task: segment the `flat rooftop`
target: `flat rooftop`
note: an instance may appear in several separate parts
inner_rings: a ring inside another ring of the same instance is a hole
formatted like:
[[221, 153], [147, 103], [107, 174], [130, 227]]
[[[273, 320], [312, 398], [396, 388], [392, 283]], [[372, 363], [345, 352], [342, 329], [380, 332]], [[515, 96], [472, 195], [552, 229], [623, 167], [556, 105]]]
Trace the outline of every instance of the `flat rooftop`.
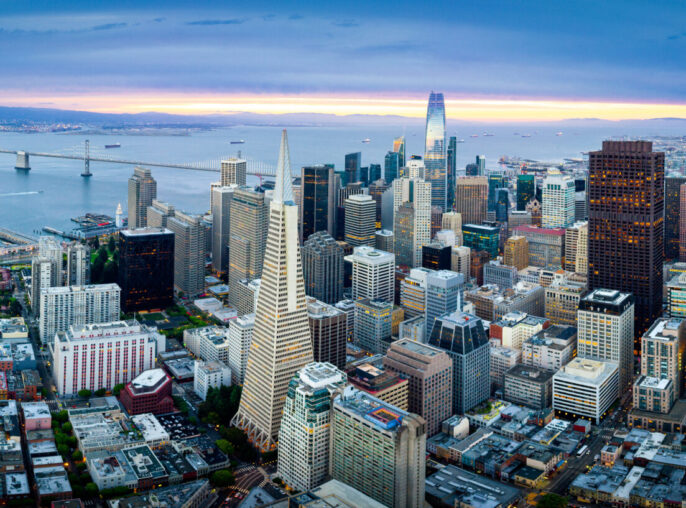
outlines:
[[34, 402], [30, 403], [22, 403], [22, 409], [24, 414], [24, 418], [26, 419], [47, 418], [51, 418], [51, 414], [49, 408], [47, 404], [43, 402]]
[[338, 406], [386, 431], [394, 431], [401, 427], [403, 419], [408, 413], [394, 406], [387, 404], [363, 391], [348, 386], [342, 395], [337, 396], [334, 400], [334, 406]]
[[583, 383], [592, 383], [596, 385], [600, 385], [618, 369], [617, 363], [606, 361], [599, 361], [577, 357], [561, 368], [554, 376], [555, 379], [567, 379]]
[[443, 351], [427, 344], [417, 342], [410, 339], [402, 339], [393, 343], [392, 348], [395, 349], [401, 348], [416, 354], [428, 357], [434, 357], [438, 355], [445, 354]]
[[301, 382], [315, 389], [322, 388], [332, 384], [338, 384], [344, 380], [344, 374], [332, 364], [327, 362], [315, 362], [307, 365], [301, 369], [299, 374]]
[[141, 393], [153, 391], [157, 388], [162, 385], [164, 381], [168, 379], [167, 374], [162, 369], [158, 368], [145, 371], [131, 381], [131, 387], [134, 393]]
[[448, 465], [425, 479], [426, 494], [430, 498], [440, 499], [445, 506], [455, 506], [458, 500], [466, 505], [482, 508], [493, 508], [513, 505], [521, 497], [522, 493], [519, 489], [452, 465]]

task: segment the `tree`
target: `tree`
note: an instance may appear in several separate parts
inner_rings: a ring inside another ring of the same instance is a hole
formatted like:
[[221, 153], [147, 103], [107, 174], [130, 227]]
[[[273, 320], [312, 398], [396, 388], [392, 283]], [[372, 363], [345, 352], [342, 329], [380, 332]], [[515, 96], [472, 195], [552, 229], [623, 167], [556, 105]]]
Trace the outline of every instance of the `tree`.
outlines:
[[92, 394], [91, 390], [85, 389], [83, 389], [78, 391], [78, 396], [82, 398], [90, 398]]
[[211, 482], [214, 486], [219, 487], [226, 487], [234, 483], [234, 476], [231, 471], [225, 470], [220, 470], [213, 473], [211, 477]]
[[86, 494], [90, 497], [94, 497], [98, 495], [99, 490], [96, 484], [92, 482], [88, 482], [85, 486], [85, 490]]
[[95, 259], [91, 265], [91, 282], [95, 284], [101, 283], [103, 278], [103, 274], [106, 261], [100, 257], [96, 255]]
[[108, 260], [104, 266], [102, 280], [103, 278], [103, 283], [113, 283], [117, 282], [118, 274], [118, 265], [112, 260]]
[[116, 248], [116, 244], [114, 239], [114, 235], [110, 235], [109, 240], [108, 238], [107, 250], [108, 250], [110, 254], [114, 253]]
[[55, 412], [51, 413], [52, 419], [57, 422], [62, 423], [67, 422], [69, 418], [68, 412], [65, 410], [61, 410], [63, 411]]
[[216, 445], [224, 454], [229, 455], [233, 455], [234, 453], [234, 448], [232, 444], [227, 440], [223, 439], [220, 439], [216, 441]]
[[538, 508], [565, 508], [568, 503], [568, 498], [552, 493], [546, 493], [538, 500], [537, 505]]
[[71, 434], [73, 427], [71, 423], [70, 422], [66, 422], [62, 424], [61, 429], [64, 434]]
[[69, 447], [65, 444], [61, 444], [57, 446], [58, 453], [66, 460], [67, 460], [69, 453]]
[[276, 450], [273, 450], [262, 453], [261, 458], [263, 463], [268, 463], [277, 460], [278, 456], [278, 451]]
[[107, 390], [104, 388], [100, 388], [102, 389], [99, 389], [94, 392], [97, 397], [101, 397], [106, 395]]
[[118, 384], [113, 387], [112, 392], [115, 396], [119, 396], [120, 392], [124, 389], [125, 385], [123, 384]]
[[75, 461], [80, 461], [83, 459], [83, 455], [81, 451], [79, 450], [75, 450], [72, 454], [72, 459]]
[[93, 241], [93, 249], [98, 250], [100, 246], [99, 237], [96, 236]]

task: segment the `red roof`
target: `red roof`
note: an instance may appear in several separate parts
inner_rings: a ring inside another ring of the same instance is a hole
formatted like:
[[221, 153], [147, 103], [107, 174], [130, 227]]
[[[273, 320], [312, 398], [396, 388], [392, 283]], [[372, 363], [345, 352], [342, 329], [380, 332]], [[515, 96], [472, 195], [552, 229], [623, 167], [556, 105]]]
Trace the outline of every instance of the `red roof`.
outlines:
[[551, 235], [560, 236], [564, 236], [566, 231], [564, 228], [543, 228], [536, 226], [522, 225], [514, 227], [514, 231], [521, 231], [533, 233], [537, 233]]

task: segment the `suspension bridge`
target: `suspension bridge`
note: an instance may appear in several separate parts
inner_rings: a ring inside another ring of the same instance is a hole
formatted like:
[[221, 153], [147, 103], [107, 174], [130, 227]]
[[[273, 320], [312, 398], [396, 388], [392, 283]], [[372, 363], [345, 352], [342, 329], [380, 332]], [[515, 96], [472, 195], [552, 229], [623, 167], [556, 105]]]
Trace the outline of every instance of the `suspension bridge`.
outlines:
[[[16, 155], [15, 169], [26, 171], [31, 170], [30, 159], [36, 157], [78, 160], [84, 162], [83, 171], [80, 176], [87, 177], [93, 176], [90, 170], [90, 162], [121, 164], [148, 167], [154, 167], [218, 173], [221, 169], [221, 161], [230, 158], [225, 157], [197, 162], [187, 163], [151, 161], [127, 159], [114, 157], [98, 152], [91, 152], [89, 140], [86, 140], [83, 147], [79, 146], [65, 149], [59, 152], [44, 152], [8, 149], [0, 148], [0, 153]], [[275, 176], [276, 172], [275, 166], [263, 162], [250, 159], [246, 159], [246, 174], [262, 177]]]

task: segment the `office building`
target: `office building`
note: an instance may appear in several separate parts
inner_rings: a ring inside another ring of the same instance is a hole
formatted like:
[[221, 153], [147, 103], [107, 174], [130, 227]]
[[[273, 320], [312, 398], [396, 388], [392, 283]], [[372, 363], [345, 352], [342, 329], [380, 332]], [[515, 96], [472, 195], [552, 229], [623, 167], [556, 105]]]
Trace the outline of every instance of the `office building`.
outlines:
[[529, 261], [528, 242], [526, 238], [522, 236], [512, 236], [506, 240], [504, 247], [503, 264], [509, 266], [513, 266], [518, 270], [522, 270], [529, 266]]
[[498, 286], [502, 289], [508, 289], [513, 287], [518, 280], [518, 269], [514, 266], [509, 266], [504, 264], [498, 260], [490, 261], [483, 266], [483, 284], [493, 284]]
[[51, 287], [56, 286], [56, 278], [59, 273], [56, 265], [51, 259], [40, 257], [33, 257], [31, 265], [31, 284], [30, 293], [32, 309], [35, 316], [40, 316], [41, 293]]
[[551, 406], [552, 396], [552, 380], [553, 372], [548, 370], [537, 367], [524, 365], [516, 365], [505, 373], [504, 377], [503, 398], [506, 401], [538, 410], [547, 408]]
[[415, 210], [412, 203], [406, 203], [394, 210], [394, 251], [398, 265], [410, 268], [414, 267], [416, 262], [415, 247], [417, 243], [415, 236], [416, 230]]
[[493, 341], [489, 344], [490, 368], [490, 377], [491, 389], [493, 393], [500, 391], [501, 394], [504, 384], [504, 377], [505, 373], [515, 366], [521, 363], [522, 352], [520, 350], [499, 346]]
[[255, 314], [250, 314], [242, 315], [230, 321], [229, 326], [229, 359], [227, 364], [231, 370], [233, 378], [233, 382], [237, 384], [244, 384], [247, 369], [249, 352], [254, 330], [255, 322]]
[[441, 229], [442, 225], [442, 215], [443, 211], [441, 207], [435, 206], [431, 206], [431, 228], [430, 235], [433, 240], [437, 232]]
[[575, 358], [553, 375], [553, 408], [558, 415], [568, 420], [579, 418], [588, 419], [598, 425], [617, 398], [619, 378], [617, 364], [609, 361], [599, 361], [581, 358]]
[[344, 164], [346, 181], [344, 185], [361, 182], [361, 152], [345, 154], [345, 160]]
[[443, 351], [434, 347], [407, 339], [402, 339], [393, 343], [389, 349], [384, 359], [384, 366], [387, 371], [393, 372], [408, 380], [408, 410], [423, 417], [426, 422], [426, 428], [427, 436], [433, 436], [441, 431], [441, 424], [452, 415], [452, 362], [449, 356]]
[[484, 176], [479, 176], [473, 177], [466, 176], [457, 179], [455, 191], [456, 193], [456, 212], [461, 214], [463, 224], [481, 224], [487, 217], [488, 193], [488, 179]]
[[680, 204], [679, 227], [679, 261], [686, 262], [686, 184], [682, 184], [680, 191]]
[[565, 270], [582, 274], [587, 275], [588, 271], [588, 222], [578, 222], [566, 230], [564, 243], [565, 245]]
[[507, 231], [508, 237], [514, 236], [514, 229], [518, 226], [525, 225], [532, 226], [532, 218], [530, 213], [526, 211], [522, 211], [510, 210], [508, 214]]
[[471, 248], [464, 246], [455, 247], [451, 248], [451, 271], [462, 273], [467, 281], [471, 278], [470, 274], [471, 260], [470, 261]]
[[304, 166], [301, 171], [302, 193], [302, 203], [300, 209], [300, 236], [301, 242], [306, 241], [313, 233], [321, 231], [328, 231], [331, 236], [335, 235], [337, 196], [340, 184], [339, 179], [332, 166], [320, 165], [316, 166]]
[[172, 398], [172, 379], [161, 369], [157, 368], [145, 371], [140, 374], [126, 385], [120, 394], [119, 399], [129, 415], [133, 415], [150, 413], [155, 414], [165, 414], [174, 411], [174, 406]]
[[382, 251], [389, 252], [393, 252], [394, 248], [394, 239], [393, 232], [385, 229], [381, 229], [376, 231], [375, 236], [375, 248]]
[[151, 172], [148, 168], [135, 167], [134, 174], [128, 179], [128, 228], [139, 228], [147, 226], [147, 208], [152, 205], [153, 201], [157, 196], [157, 185], [156, 180], [151, 176]]
[[686, 318], [686, 274], [682, 273], [674, 276], [667, 284], [667, 316], [675, 318]]
[[595, 289], [582, 298], [579, 303], [577, 325], [578, 333], [577, 357], [611, 361], [619, 365], [619, 389], [622, 394], [631, 387], [633, 381], [634, 365], [633, 345], [634, 337], [634, 299], [630, 293], [623, 293], [616, 290]]
[[215, 388], [221, 388], [221, 386], [231, 386], [231, 371], [224, 363], [217, 361], [200, 361], [196, 360], [194, 363], [193, 392], [204, 401], [207, 399], [207, 395], [210, 389]]
[[461, 310], [462, 294], [464, 289], [465, 281], [463, 274], [454, 272], [447, 270], [440, 270], [427, 273], [425, 282], [426, 302], [425, 318], [426, 324], [426, 337], [430, 336], [432, 330], [436, 319], [443, 315], [452, 313]]
[[[435, 241], [422, 247], [422, 260], [421, 267], [434, 270], [451, 270], [452, 246], [450, 245], [444, 245], [437, 241]], [[448, 233], [453, 233], [448, 231]]]
[[516, 207], [517, 211], [524, 211], [527, 204], [535, 197], [535, 175], [521, 174], [517, 176], [517, 205]]
[[232, 158], [221, 161], [221, 186], [225, 187], [232, 185], [237, 185], [242, 186], [246, 185], [247, 161], [240, 158]]
[[409, 274], [400, 282], [399, 291], [400, 289], [400, 306], [404, 309], [404, 313], [406, 317], [424, 316], [426, 311], [426, 280], [430, 270], [423, 268], [416, 268], [410, 270]]
[[450, 212], [443, 213], [442, 218], [442, 229], [446, 230], [450, 230], [454, 232], [455, 238], [455, 246], [459, 246], [463, 245], [462, 226], [462, 218], [461, 214], [457, 212], [452, 211]]
[[255, 315], [255, 324], [239, 409], [231, 424], [244, 430], [253, 445], [264, 452], [276, 446], [284, 402], [290, 380], [294, 374], [313, 359], [311, 339], [309, 329], [298, 234], [298, 209], [293, 200], [289, 152], [286, 129], [282, 134], [274, 194], [270, 206], [269, 228], [265, 253], [265, 260]]
[[167, 308], [173, 304], [174, 288], [174, 233], [167, 229], [149, 227], [136, 229], [122, 230], [119, 234], [119, 261], [117, 282], [121, 290], [121, 309], [127, 313], [145, 310], [158, 310]]
[[545, 293], [544, 288], [537, 284], [523, 281], [519, 281], [512, 289], [501, 290], [497, 285], [483, 285], [464, 292], [464, 302], [471, 302], [474, 306], [474, 313], [479, 317], [488, 321], [498, 320], [511, 312], [518, 311], [534, 316], [544, 316], [545, 300]]
[[402, 177], [413, 179], [418, 179], [425, 180], [426, 172], [426, 168], [421, 156], [416, 155], [412, 155], [405, 168]]
[[[174, 206], [168, 203], [153, 199], [152, 204], [147, 210], [147, 227], [160, 228], [166, 228], [168, 219], [174, 216], [175, 212]], [[213, 195], [211, 193], [211, 201]]]
[[309, 236], [301, 248], [306, 295], [311, 296], [326, 303], [334, 304], [342, 299], [343, 289], [344, 263], [344, 250], [327, 231], [320, 231]]
[[486, 159], [484, 155], [477, 155], [475, 159], [478, 170], [478, 174], [481, 175], [486, 175]]
[[392, 184], [395, 179], [399, 176], [399, 169], [404, 166], [400, 164], [400, 157], [398, 153], [393, 151], [390, 151], [386, 153], [384, 160], [384, 179], [388, 184]]
[[527, 239], [529, 252], [529, 265], [547, 268], [559, 268], [563, 265], [565, 253], [565, 241], [566, 229], [560, 228], [543, 228], [536, 226], [530, 226], [522, 225], [514, 228], [513, 233], [518, 236], [523, 236]]
[[393, 254], [377, 250], [372, 247], [364, 246], [354, 248], [353, 254], [345, 257], [345, 261], [352, 264], [352, 300], [363, 298], [393, 302], [395, 285], [394, 279], [395, 267], [395, 258]]
[[66, 260], [65, 285], [70, 286], [80, 286], [90, 284], [90, 276], [91, 254], [90, 248], [86, 245], [74, 242], [66, 247]]
[[495, 259], [498, 255], [499, 251], [500, 232], [500, 228], [496, 226], [472, 224], [465, 224], [463, 227], [463, 237], [464, 245], [475, 251], [484, 251], [488, 252], [491, 259]]
[[457, 311], [453, 313], [436, 318], [428, 343], [447, 352], [453, 363], [453, 413], [463, 414], [490, 397], [490, 357], [488, 340], [481, 319], [475, 316]]
[[277, 470], [278, 474], [288, 486], [299, 491], [306, 491], [319, 486], [327, 480], [329, 471], [329, 451], [331, 436], [331, 414], [332, 396], [344, 387], [346, 379], [346, 375], [330, 363], [319, 362], [308, 364], [295, 374], [290, 381], [286, 397], [279, 436], [279, 456]]
[[186, 329], [183, 333], [183, 345], [197, 358], [206, 362], [219, 361], [228, 365], [229, 363], [230, 348], [231, 342], [229, 338], [230, 329], [224, 327], [214, 326], [205, 326], [205, 327]]
[[231, 229], [231, 204], [237, 187], [237, 185], [216, 187], [211, 190], [212, 196], [212, 239], [211, 243], [212, 247], [212, 265], [215, 271], [224, 274], [228, 274], [229, 264], [229, 260]]
[[392, 187], [382, 179], [376, 179], [371, 182], [369, 186], [369, 196], [375, 201], [375, 228], [378, 229], [382, 227], [383, 207], [383, 195]]
[[341, 369], [345, 368], [346, 360], [346, 348], [348, 331], [347, 314], [333, 305], [327, 304], [308, 296], [307, 301], [308, 319], [312, 341], [314, 362], [324, 362], [332, 364]]
[[334, 398], [332, 416], [330, 464], [331, 477], [349, 485], [387, 506], [395, 508], [419, 508], [424, 506], [425, 455], [426, 451], [426, 423], [422, 417], [396, 408], [353, 388], [346, 388], [343, 393]]
[[686, 184], [686, 177], [682, 176], [668, 176], [664, 180], [664, 247], [665, 259], [671, 260], [679, 258], [680, 235], [681, 199], [680, 200], [681, 193], [680, 189], [682, 184]]
[[406, 149], [405, 136], [401, 136], [394, 139], [393, 144], [393, 152], [398, 153], [399, 159], [399, 167], [401, 168], [405, 167], [406, 163]]
[[379, 300], [372, 300], [365, 298], [355, 300], [355, 312], [353, 342], [361, 348], [373, 354], [383, 354], [387, 347], [391, 336], [392, 320], [391, 316], [393, 308], [393, 304], [391, 302]]
[[127, 383], [145, 371], [154, 368], [157, 355], [165, 351], [165, 338], [153, 327], [144, 326], [135, 321], [113, 321], [109, 323], [77, 325], [70, 326], [67, 331], [55, 334], [52, 348], [53, 358], [52, 369], [57, 391], [60, 396], [76, 395], [78, 391], [85, 389], [95, 391], [103, 388], [111, 390], [115, 385]]
[[495, 216], [497, 197], [498, 191], [501, 189], [507, 189], [508, 181], [503, 174], [497, 173], [492, 173], [487, 176], [488, 182], [488, 193], [487, 212], [490, 212], [491, 216], [490, 220], [494, 220]]
[[408, 380], [389, 370], [385, 370], [382, 363], [383, 355], [375, 355], [371, 357], [364, 357], [360, 360], [355, 362], [347, 369], [348, 381], [353, 387], [370, 395], [378, 399], [383, 402], [403, 410], [408, 410]]
[[431, 92], [428, 103], [427, 111], [425, 137], [425, 165], [426, 169], [425, 176], [426, 181], [431, 183], [431, 205], [440, 207], [442, 211], [446, 209], [447, 168], [446, 159], [445, 132], [445, 108], [443, 94]]
[[450, 136], [448, 143], [446, 157], [446, 168], [447, 172], [446, 179], [447, 184], [446, 187], [447, 188], [446, 197], [447, 201], [445, 210], [453, 210], [455, 206], [455, 185], [457, 177], [457, 138], [454, 136]]
[[543, 183], [542, 196], [542, 227], [547, 228], [567, 228], [572, 226], [575, 221], [575, 184], [573, 179], [568, 176], [557, 174], [548, 174]]
[[65, 332], [72, 324], [77, 326], [116, 321], [120, 318], [120, 287], [116, 284], [101, 284], [97, 285], [58, 287], [49, 288], [41, 291], [41, 312], [39, 320], [39, 329], [41, 341], [45, 343], [51, 343], [58, 332]]
[[[652, 143], [640, 141], [603, 141], [603, 150], [589, 153], [589, 254], [588, 267], [590, 288], [609, 288], [631, 293], [635, 296], [636, 336], [640, 336], [662, 312], [662, 294], [664, 175], [664, 152], [652, 152]], [[636, 354], [640, 348], [638, 341], [633, 348]]]
[[[411, 267], [421, 266], [421, 249], [423, 245], [430, 243], [431, 237], [431, 184], [417, 178], [398, 178], [393, 183], [395, 252], [400, 258], [397, 264], [405, 264]], [[400, 263], [401, 259], [409, 262]]]
[[376, 203], [371, 196], [364, 194], [358, 194], [349, 197], [345, 202], [345, 241], [353, 247], [367, 245], [373, 247], [375, 243]]
[[579, 308], [579, 303], [582, 297], [587, 291], [587, 287], [585, 283], [575, 281], [567, 279], [559, 279], [552, 282], [549, 286], [545, 287], [545, 316], [553, 324], [576, 326], [577, 320], [577, 312]]
[[525, 341], [535, 335], [548, 328], [551, 325], [547, 319], [528, 314], [520, 311], [514, 311], [506, 314], [496, 321], [492, 322], [489, 329], [490, 339], [498, 342], [501, 346], [517, 350], [521, 350]]
[[542, 209], [540, 201], [535, 197], [526, 205], [525, 211], [528, 212], [531, 218], [531, 223], [533, 226], [540, 227], [542, 222]]
[[174, 284], [177, 290], [189, 296], [193, 296], [202, 293], [204, 289], [205, 267], [205, 242], [206, 231], [200, 217], [177, 211], [174, 217], [168, 220], [168, 229], [175, 234], [174, 253]]
[[556, 371], [565, 365], [575, 357], [577, 352], [577, 329], [571, 326], [555, 325], [551, 325], [544, 329], [525, 339], [522, 344], [522, 364], [528, 365]]

